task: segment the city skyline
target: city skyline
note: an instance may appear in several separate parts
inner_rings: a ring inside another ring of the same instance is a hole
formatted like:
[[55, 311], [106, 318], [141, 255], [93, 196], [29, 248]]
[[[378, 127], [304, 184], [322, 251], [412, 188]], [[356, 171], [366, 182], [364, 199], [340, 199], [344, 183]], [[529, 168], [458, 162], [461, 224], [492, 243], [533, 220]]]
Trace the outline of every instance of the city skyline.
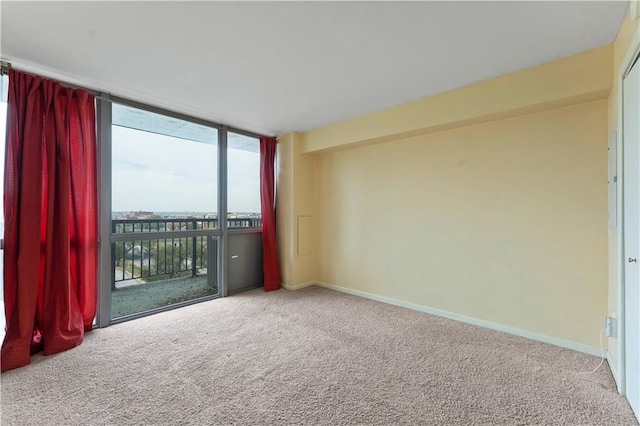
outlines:
[[[159, 216], [168, 219], [195, 218], [217, 218], [219, 214], [218, 212], [186, 211], [154, 211], [138, 210], [136, 211], [126, 210], [124, 211], [112, 211], [112, 219], [117, 219], [134, 218], [143, 220], [155, 216]], [[248, 212], [234, 211], [232, 212], [227, 212], [227, 217], [232, 218], [244, 217], [251, 218], [261, 218], [261, 212]]]

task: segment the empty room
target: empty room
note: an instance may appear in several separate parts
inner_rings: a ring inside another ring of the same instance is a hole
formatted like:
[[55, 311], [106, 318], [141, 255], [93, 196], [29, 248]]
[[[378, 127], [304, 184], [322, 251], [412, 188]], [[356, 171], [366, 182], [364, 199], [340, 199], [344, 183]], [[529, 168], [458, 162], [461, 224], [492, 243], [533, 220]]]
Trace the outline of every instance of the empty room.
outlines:
[[612, 1], [237, 2], [0, 1], [0, 93], [2, 276], [0, 422], [4, 425], [605, 425], [637, 425], [640, 412], [640, 2]]

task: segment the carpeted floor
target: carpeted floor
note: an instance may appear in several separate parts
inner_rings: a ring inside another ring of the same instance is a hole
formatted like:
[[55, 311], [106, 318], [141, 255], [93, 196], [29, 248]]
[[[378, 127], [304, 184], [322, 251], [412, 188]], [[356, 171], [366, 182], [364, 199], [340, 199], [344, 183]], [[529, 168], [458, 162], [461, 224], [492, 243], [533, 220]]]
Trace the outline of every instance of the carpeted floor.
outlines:
[[617, 393], [606, 362], [597, 373], [585, 376], [576, 373], [593, 369], [600, 361], [596, 357], [457, 322], [316, 287], [291, 292], [284, 290], [270, 293], [255, 290], [90, 332], [80, 347], [55, 356], [34, 358], [32, 365], [1, 375], [2, 425], [129, 424], [243, 424], [338, 424], [537, 425], [637, 425], [627, 401]]

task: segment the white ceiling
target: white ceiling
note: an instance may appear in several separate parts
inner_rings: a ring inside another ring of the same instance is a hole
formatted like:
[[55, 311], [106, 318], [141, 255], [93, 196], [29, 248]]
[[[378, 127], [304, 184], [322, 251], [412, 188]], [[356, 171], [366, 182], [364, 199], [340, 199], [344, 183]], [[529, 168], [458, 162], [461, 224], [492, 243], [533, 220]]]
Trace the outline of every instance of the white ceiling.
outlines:
[[276, 134], [291, 131], [304, 131], [442, 92], [613, 42], [627, 7], [627, 1], [583, 2], [361, 2], [357, 3], [335, 2], [232, 3], [214, 2], [3, 2], [1, 6], [1, 56], [15, 67], [226, 124], [261, 133]]

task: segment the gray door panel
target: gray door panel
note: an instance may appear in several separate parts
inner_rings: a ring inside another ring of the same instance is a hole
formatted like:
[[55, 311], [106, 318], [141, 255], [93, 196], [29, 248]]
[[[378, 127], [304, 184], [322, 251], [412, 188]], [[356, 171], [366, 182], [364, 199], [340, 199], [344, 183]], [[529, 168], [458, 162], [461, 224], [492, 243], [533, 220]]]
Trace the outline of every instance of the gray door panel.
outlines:
[[240, 290], [252, 288], [263, 285], [262, 250], [262, 237], [261, 233], [243, 233], [233, 234], [228, 234], [227, 285], [228, 292], [235, 292]]

